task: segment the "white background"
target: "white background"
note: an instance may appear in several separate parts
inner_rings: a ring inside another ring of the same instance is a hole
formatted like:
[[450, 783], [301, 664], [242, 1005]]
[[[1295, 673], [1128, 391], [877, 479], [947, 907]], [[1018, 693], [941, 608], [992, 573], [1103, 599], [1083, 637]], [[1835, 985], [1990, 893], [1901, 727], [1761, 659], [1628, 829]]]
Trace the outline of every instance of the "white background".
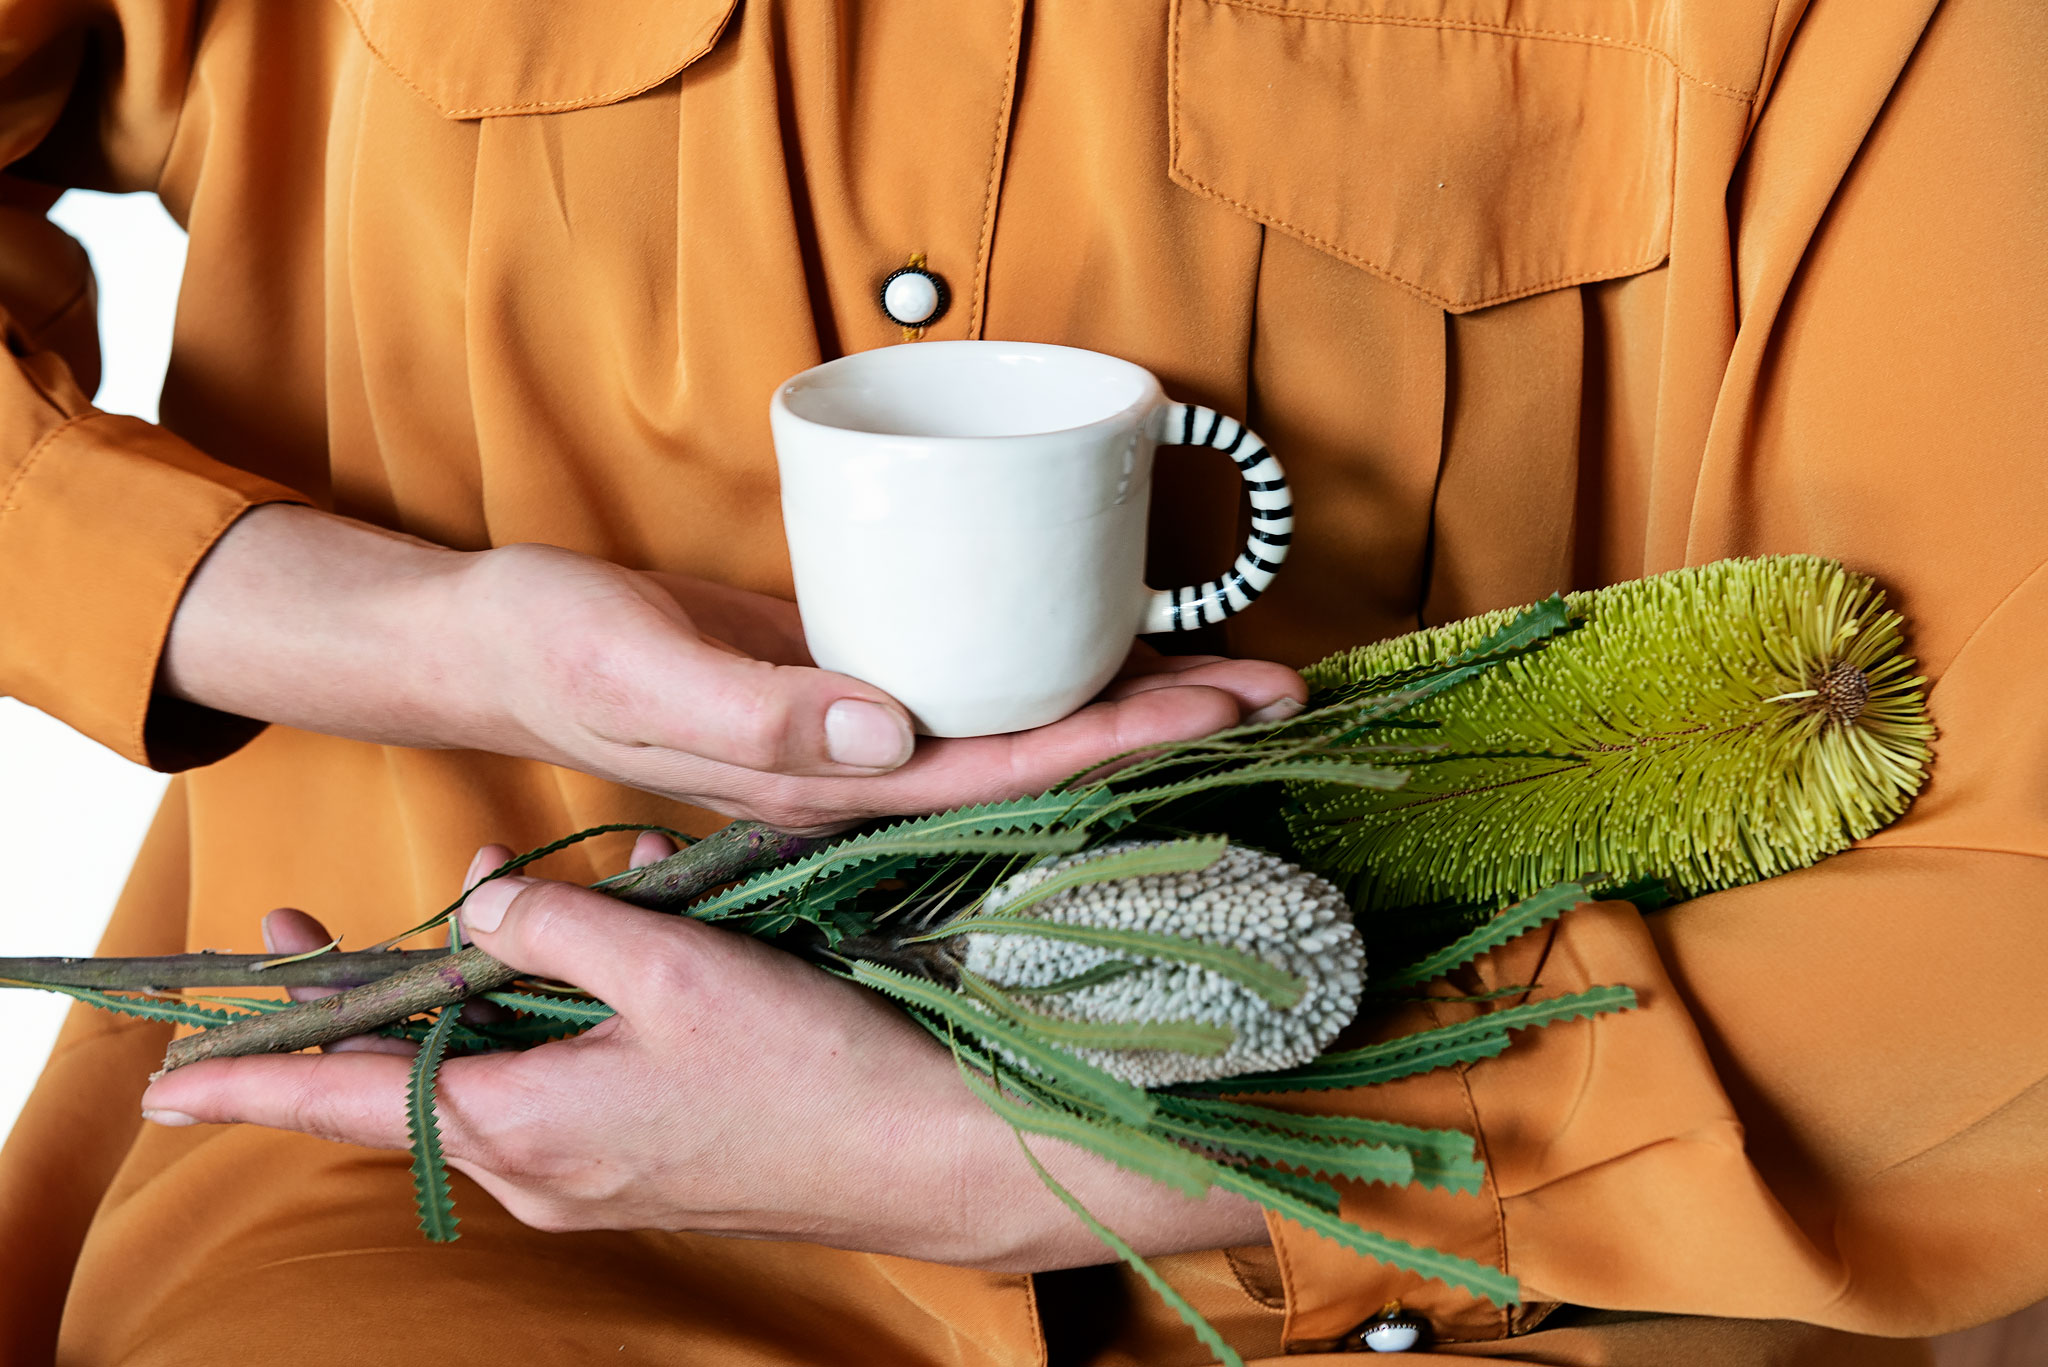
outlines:
[[[0, 697], [0, 955], [89, 955], [96, 944], [166, 782], [19, 702]], [[151, 195], [114, 196], [75, 191], [67, 193], [50, 216], [88, 247], [98, 279], [104, 366], [97, 406], [154, 420], [170, 342], [172, 317], [185, 253], [185, 237]], [[52, 994], [0, 989], [0, 1133], [11, 1127], [54, 1039], [68, 1002]]]

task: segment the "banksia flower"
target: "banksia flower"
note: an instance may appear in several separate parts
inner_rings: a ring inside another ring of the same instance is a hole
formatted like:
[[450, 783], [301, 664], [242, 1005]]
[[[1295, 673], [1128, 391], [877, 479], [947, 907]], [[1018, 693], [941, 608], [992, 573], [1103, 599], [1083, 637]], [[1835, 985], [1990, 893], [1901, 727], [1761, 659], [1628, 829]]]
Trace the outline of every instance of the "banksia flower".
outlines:
[[[995, 887], [975, 918], [1026, 918], [1046, 924], [1138, 933], [1122, 946], [1028, 933], [968, 933], [953, 942], [967, 984], [982, 984], [1054, 1021], [1109, 1027], [1098, 1036], [1113, 1039], [1121, 1028], [1203, 1026], [1213, 1042], [1202, 1052], [1152, 1047], [1069, 1047], [1069, 1052], [1134, 1085], [1149, 1087], [1293, 1067], [1317, 1056], [1356, 1013], [1364, 980], [1363, 948], [1344, 895], [1326, 880], [1265, 852], [1229, 845], [1207, 868], [1079, 883], [1033, 901], [1028, 894], [1073, 869], [1146, 846], [1121, 843], [1041, 863]], [[1143, 937], [1175, 937], [1213, 952], [1199, 956], [1140, 952]], [[1229, 963], [1241, 955], [1244, 966], [1281, 970], [1279, 991]]]
[[[1434, 728], [1407, 734], [1443, 750], [1418, 756], [1410, 780], [1396, 792], [1296, 784], [1290, 824], [1301, 848], [1319, 868], [1355, 877], [1360, 906], [1382, 908], [1449, 902], [1504, 903], [1554, 884], [1591, 875], [1665, 878], [1691, 895], [1746, 883], [1811, 864], [1895, 819], [1924, 781], [1933, 730], [1924, 713], [1923, 683], [1902, 651], [1901, 624], [1872, 582], [1825, 558], [1790, 556], [1719, 562], [1565, 598], [1578, 627], [1426, 700], [1402, 717]], [[1340, 654], [1308, 671], [1312, 686], [1330, 690], [1449, 660], [1513, 619], [1502, 611]]]

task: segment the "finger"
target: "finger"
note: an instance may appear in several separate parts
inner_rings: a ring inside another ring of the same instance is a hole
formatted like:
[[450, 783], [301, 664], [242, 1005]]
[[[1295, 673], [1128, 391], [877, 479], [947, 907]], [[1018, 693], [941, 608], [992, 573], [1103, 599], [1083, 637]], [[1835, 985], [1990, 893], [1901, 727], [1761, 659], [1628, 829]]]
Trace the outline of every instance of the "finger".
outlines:
[[636, 869], [658, 862], [675, 854], [679, 848], [675, 841], [658, 831], [643, 831], [637, 837], [630, 856], [628, 868]]
[[480, 847], [473, 856], [463, 878], [462, 888], [467, 889], [494, 870], [515, 857], [513, 851], [505, 845], [492, 843]]
[[671, 595], [700, 632], [729, 644], [753, 658], [784, 665], [814, 666], [804, 638], [797, 606], [791, 601], [679, 574], [649, 571], [643, 573]]
[[[332, 938], [319, 920], [295, 908], [278, 908], [267, 914], [261, 922], [261, 935], [267, 951], [282, 956], [303, 953], [329, 944]], [[360, 1051], [411, 1054], [414, 1048], [405, 1041], [375, 1036], [355, 1036], [322, 1046], [329, 1052]], [[344, 989], [337, 987], [307, 986], [286, 989], [293, 1001], [309, 1001], [334, 995]]]
[[[267, 913], [260, 922], [260, 933], [266, 952], [279, 956], [291, 956], [317, 949], [331, 942], [332, 938], [317, 919], [295, 908], [283, 907]], [[286, 990], [293, 1001], [312, 1000], [333, 995], [343, 989], [331, 987], [294, 987]]]
[[474, 944], [522, 973], [571, 984], [594, 995], [629, 1018], [644, 1016], [672, 1002], [679, 965], [686, 976], [702, 961], [702, 972], [711, 973], [725, 959], [725, 935], [688, 919], [646, 911], [570, 884], [508, 877], [485, 886], [470, 901], [469, 931]]
[[[257, 1056], [200, 1062], [177, 1070], [151, 1083], [142, 1096], [143, 1117], [160, 1124], [249, 1123], [379, 1148], [407, 1148], [410, 1142], [406, 1127], [406, 1100], [411, 1066], [405, 1060], [377, 1053], [346, 1053]], [[443, 1070], [443, 1082], [455, 1068], [452, 1063]]]
[[822, 781], [798, 786], [809, 806], [850, 814], [916, 813], [1037, 792], [1114, 755], [1151, 745], [1198, 737], [1239, 724], [1243, 707], [1233, 693], [1205, 685], [1154, 688], [1129, 697], [1096, 702], [1062, 720], [1030, 731], [1008, 735], [926, 742], [912, 762], [893, 774], [871, 779]]
[[907, 712], [883, 690], [844, 675], [737, 656], [679, 630], [613, 662], [596, 731], [603, 739], [638, 747], [656, 747], [763, 773], [844, 776], [871, 775], [896, 769], [913, 755], [914, 735]]
[[1198, 656], [1162, 659], [1160, 665], [1178, 665], [1169, 671], [1124, 678], [1105, 691], [1105, 697], [1121, 698], [1163, 687], [1198, 685], [1222, 689], [1237, 699], [1246, 721], [1279, 720], [1300, 711], [1308, 696], [1307, 684], [1295, 670], [1275, 662]]
[[1199, 664], [1212, 662], [1224, 657], [1212, 655], [1165, 655], [1143, 640], [1134, 641], [1116, 677], [1120, 679], [1160, 673], [1170, 673]]

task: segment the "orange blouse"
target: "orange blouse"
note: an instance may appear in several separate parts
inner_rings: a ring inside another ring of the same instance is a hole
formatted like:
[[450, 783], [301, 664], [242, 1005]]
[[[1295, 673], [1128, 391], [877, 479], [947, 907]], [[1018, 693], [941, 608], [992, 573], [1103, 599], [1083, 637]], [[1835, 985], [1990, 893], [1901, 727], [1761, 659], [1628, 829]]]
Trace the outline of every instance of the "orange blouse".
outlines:
[[[0, 687], [177, 780], [107, 937], [107, 953], [252, 947], [259, 912], [292, 901], [360, 944], [438, 905], [469, 850], [623, 820], [705, 828], [713, 818], [577, 774], [482, 754], [394, 750], [252, 724], [152, 696], [157, 656], [185, 580], [216, 537], [249, 505], [294, 498], [460, 548], [529, 540], [786, 593], [766, 397], [783, 377], [836, 353], [908, 342], [876, 303], [882, 277], [921, 252], [954, 299], [926, 337], [1060, 341], [1123, 355], [1160, 373], [1173, 396], [1247, 414], [1287, 463], [1299, 504], [1292, 563], [1258, 608], [1228, 625], [1233, 652], [1290, 660], [1472, 612], [1739, 553], [1820, 552], [1879, 577], [1908, 616], [1942, 736], [1931, 786], [1902, 822], [1819, 868], [1651, 915], [1593, 907], [1494, 956], [1487, 982], [1632, 983], [1642, 1010], [1538, 1031], [1502, 1057], [1325, 1102], [1478, 1133], [1491, 1174], [1481, 1195], [1353, 1187], [1349, 1215], [1507, 1269], [1532, 1298], [1512, 1314], [1373, 1264], [1280, 1221], [1265, 1249], [1161, 1261], [1251, 1351], [1316, 1351], [1393, 1299], [1430, 1317], [1442, 1350], [1560, 1361], [1751, 1361], [1701, 1319], [1692, 1356], [1628, 1357], [1640, 1320], [1546, 1314], [1550, 1303], [1917, 1335], [1988, 1319], [2048, 1293], [2048, 709], [2037, 706], [2048, 657], [2048, 9], [2020, 0], [1295, 0], [302, 0], [0, 0], [0, 292], [10, 356], [0, 367]], [[579, 1355], [687, 1318], [682, 1299], [757, 1311], [696, 1361], [822, 1360], [798, 1334], [829, 1305], [839, 1361], [1038, 1362], [1032, 1280], [824, 1250], [661, 1236], [532, 1236], [478, 1209], [455, 1249], [414, 1246], [403, 1159], [241, 1128], [139, 1132], [134, 1101], [165, 1040], [159, 1027], [75, 1017], [0, 1163], [0, 1355], [80, 1363], [276, 1360], [295, 1298], [349, 1306], [349, 1360], [471, 1362], [486, 1322]], [[93, 298], [84, 255], [41, 216], [61, 186], [158, 191], [191, 236], [161, 428], [93, 410]], [[1162, 470], [1152, 555], [1159, 582], [1201, 580], [1226, 563], [1236, 531], [1235, 473], [1199, 452]], [[617, 840], [557, 856], [552, 874], [587, 881], [624, 857]]]

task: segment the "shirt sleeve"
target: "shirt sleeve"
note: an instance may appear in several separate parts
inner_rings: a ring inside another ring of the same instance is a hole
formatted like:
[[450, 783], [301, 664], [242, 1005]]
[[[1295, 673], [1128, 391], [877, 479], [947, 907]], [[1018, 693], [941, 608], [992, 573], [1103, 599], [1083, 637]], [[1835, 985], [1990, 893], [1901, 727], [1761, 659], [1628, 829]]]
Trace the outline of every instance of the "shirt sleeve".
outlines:
[[[1500, 1057], [1374, 1089], [1318, 1098], [1318, 1107], [1476, 1132], [1490, 1173], [1481, 1194], [1352, 1186], [1344, 1213], [1368, 1226], [1508, 1270], [1532, 1300], [1670, 1313], [1800, 1320], [1867, 1334], [1913, 1336], [1977, 1324], [2048, 1295], [2048, 883], [2048, 437], [2048, 12], [2019, 0], [1952, 0], [1905, 32], [1900, 9], [1815, 2], [1791, 42], [1728, 199], [1741, 313], [1728, 375], [1687, 516], [1683, 559], [1812, 550], [1876, 576], [1906, 615], [1939, 733], [1930, 785], [1896, 825], [1809, 870], [1644, 915], [1621, 903], [1585, 907], [1480, 962], [1465, 989], [1533, 983], [1542, 997], [1609, 982], [1635, 987], [1638, 1010], [1526, 1032]], [[1291, 1345], [1330, 1342], [1395, 1298], [1433, 1318], [1442, 1339], [1494, 1338], [1532, 1318], [1380, 1268], [1277, 1218], [1270, 1224], [1288, 1293]], [[1418, 1005], [1389, 1034], [1450, 1022], [1474, 1006]]]
[[305, 501], [289, 489], [211, 458], [161, 427], [95, 410], [89, 398], [98, 370], [93, 279], [84, 251], [44, 216], [60, 189], [75, 184], [118, 190], [152, 189], [175, 130], [197, 21], [191, 4], [137, 5], [133, 15], [38, 0], [0, 2], [0, 183], [0, 326], [9, 354], [0, 358], [0, 691], [46, 711], [136, 761], [173, 771], [219, 758], [255, 734], [256, 724], [155, 695], [158, 658], [184, 585], [216, 539], [249, 507], [272, 501]]

